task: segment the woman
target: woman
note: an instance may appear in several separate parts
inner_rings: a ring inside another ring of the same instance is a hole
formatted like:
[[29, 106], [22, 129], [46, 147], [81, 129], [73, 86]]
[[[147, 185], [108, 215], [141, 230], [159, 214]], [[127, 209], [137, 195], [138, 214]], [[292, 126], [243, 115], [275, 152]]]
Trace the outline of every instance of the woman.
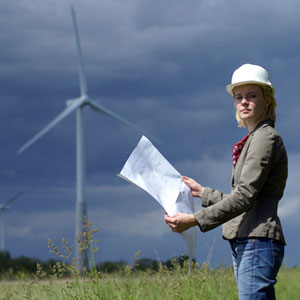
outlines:
[[191, 178], [183, 176], [182, 180], [189, 186], [194, 197], [202, 198], [203, 209], [193, 214], [177, 214], [173, 216], [165, 215], [165, 220], [174, 232], [180, 232], [197, 225], [204, 232], [212, 229], [222, 224], [222, 232], [224, 239], [229, 240], [232, 252], [234, 270], [238, 285], [239, 299], [275, 299], [274, 286], [277, 274], [283, 259], [285, 241], [281, 225], [277, 213], [278, 203], [283, 194], [287, 177], [287, 157], [284, 145], [281, 138], [274, 128], [276, 116], [275, 111], [276, 102], [274, 96], [274, 88], [265, 69], [256, 65], [244, 64], [233, 73], [231, 84], [227, 86], [227, 90], [233, 97], [237, 120], [240, 127], [247, 127], [249, 133], [233, 147], [233, 169], [231, 194], [226, 194], [208, 187], [204, 187]]

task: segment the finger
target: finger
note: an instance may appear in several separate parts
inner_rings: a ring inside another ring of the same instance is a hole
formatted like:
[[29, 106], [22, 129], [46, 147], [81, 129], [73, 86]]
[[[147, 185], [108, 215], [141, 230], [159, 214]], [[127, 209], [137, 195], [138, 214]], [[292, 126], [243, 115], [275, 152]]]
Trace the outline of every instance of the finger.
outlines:
[[166, 224], [173, 224], [174, 223], [172, 218], [167, 216], [165, 216], [165, 220]]
[[177, 232], [177, 229], [176, 225], [170, 224], [169, 225], [170, 229], [171, 227], [172, 232]]
[[189, 177], [185, 176], [182, 176], [182, 181], [186, 182], [189, 181]]
[[182, 231], [180, 230], [176, 227], [174, 227], [173, 229], [172, 227], [172, 232], [180, 233]]

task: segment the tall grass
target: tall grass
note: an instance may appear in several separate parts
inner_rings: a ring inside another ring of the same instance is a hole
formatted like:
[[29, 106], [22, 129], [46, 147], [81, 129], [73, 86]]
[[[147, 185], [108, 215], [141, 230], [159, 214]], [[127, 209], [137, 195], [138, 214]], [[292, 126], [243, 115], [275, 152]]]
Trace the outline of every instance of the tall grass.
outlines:
[[0, 292], [1, 299], [9, 299], [13, 300], [22, 299], [40, 299], [38, 300], [58, 299], [62, 300], [67, 299], [103, 299], [107, 300], [112, 299], [132, 300], [136, 299], [140, 300], [181, 299], [213, 299], [232, 300], [237, 299], [237, 292], [232, 269], [220, 268], [216, 270], [211, 270], [205, 265], [201, 267], [196, 263], [189, 275], [187, 262], [182, 268], [178, 262], [174, 260], [173, 270], [161, 266], [158, 272], [150, 271], [146, 272], [134, 270], [133, 266], [125, 266], [123, 270], [117, 273], [111, 274], [106, 274], [94, 272], [67, 278], [59, 278], [53, 274], [50, 276], [46, 276], [31, 278], [27, 277], [20, 280], [6, 281], [2, 281]]
[[[190, 273], [188, 261], [181, 264], [178, 259], [174, 258], [171, 263], [171, 267], [167, 267], [160, 264], [157, 270], [151, 270], [141, 271], [137, 268], [140, 252], [135, 255], [135, 265], [125, 265], [118, 271], [112, 274], [97, 271], [94, 265], [93, 254], [98, 248], [92, 245], [96, 242], [92, 236], [97, 232], [87, 221], [86, 228], [88, 233], [84, 234], [84, 239], [78, 239], [84, 242], [82, 249], [87, 246], [91, 249], [92, 269], [81, 274], [77, 270], [71, 253], [73, 248], [69, 246], [67, 241], [62, 240], [62, 251], [49, 239], [49, 246], [50, 252], [54, 253], [62, 259], [46, 271], [37, 263], [37, 270], [35, 275], [19, 272], [13, 276], [9, 273], [2, 277], [0, 284], [0, 300], [56, 300], [67, 300], [71, 299], [82, 300], [161, 300], [234, 300], [238, 299], [236, 284], [232, 268], [220, 267], [214, 271], [206, 264], [201, 265], [194, 263]], [[287, 269], [283, 267], [279, 272], [276, 290], [278, 300], [300, 300], [300, 268]], [[62, 260], [72, 260], [67, 262]]]
[[277, 299], [296, 300], [300, 299], [300, 268], [296, 267], [288, 269], [284, 267], [282, 267], [279, 272], [277, 279], [278, 281], [275, 287], [276, 287], [276, 293]]
[[[237, 290], [232, 268], [227, 268], [221, 267], [215, 270], [210, 269], [207, 265], [200, 266], [196, 263], [189, 275], [187, 263], [182, 269], [179, 264], [174, 261], [174, 268], [171, 270], [164, 267], [160, 267], [159, 271], [137, 271], [131, 266], [125, 266], [122, 271], [116, 273], [110, 274], [96, 272], [79, 275], [73, 277], [59, 278], [59, 276], [49, 275], [41, 278], [35, 277], [27, 277], [17, 280], [2, 280], [0, 283], [0, 299], [5, 300], [22, 300], [26, 299], [35, 300], [48, 300], [52, 299], [63, 300], [75, 299], [88, 300], [111, 300], [209, 300], [238, 300]], [[296, 268], [290, 269], [282, 268], [279, 273], [276, 291], [278, 300], [298, 300], [300, 293], [300, 268]]]

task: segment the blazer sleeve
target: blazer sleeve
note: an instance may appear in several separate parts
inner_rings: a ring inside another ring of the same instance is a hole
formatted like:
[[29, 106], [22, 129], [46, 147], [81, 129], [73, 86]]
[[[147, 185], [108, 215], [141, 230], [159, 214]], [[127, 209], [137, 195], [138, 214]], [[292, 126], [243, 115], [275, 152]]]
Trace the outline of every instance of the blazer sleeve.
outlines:
[[224, 193], [217, 190], [212, 189], [208, 187], [204, 187], [204, 192], [202, 196], [202, 205], [203, 207], [207, 207], [217, 203], [217, 202], [222, 201], [226, 196], [230, 196], [229, 195]]
[[194, 215], [199, 224], [201, 231], [208, 231], [224, 223], [250, 209], [257, 199], [257, 197], [268, 177], [271, 167], [274, 154], [276, 150], [276, 145], [280, 137], [269, 131], [263, 132], [256, 132], [253, 136], [246, 155], [240, 177], [231, 193], [226, 195], [217, 191], [210, 189], [207, 190], [205, 196], [204, 205], [213, 204], [208, 207], [194, 213]]

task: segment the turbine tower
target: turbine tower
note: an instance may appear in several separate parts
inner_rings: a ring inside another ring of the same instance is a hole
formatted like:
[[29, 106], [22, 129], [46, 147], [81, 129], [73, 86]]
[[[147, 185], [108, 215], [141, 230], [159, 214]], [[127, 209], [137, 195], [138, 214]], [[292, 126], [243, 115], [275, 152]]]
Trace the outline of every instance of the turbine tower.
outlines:
[[0, 204], [0, 218], [1, 236], [1, 247], [0, 251], [4, 252], [5, 250], [5, 227], [4, 216], [4, 212], [10, 209], [10, 208], [9, 204], [23, 194], [25, 192], [20, 192], [11, 197], [6, 201], [2, 204]]
[[[84, 220], [87, 215], [85, 191], [85, 158], [83, 118], [83, 107], [88, 106], [97, 112], [103, 114], [137, 130], [151, 138], [157, 141], [157, 139], [125, 119], [104, 107], [98, 103], [91, 100], [87, 94], [87, 83], [78, 30], [75, 13], [73, 6], [71, 6], [71, 11], [78, 57], [79, 73], [80, 97], [67, 101], [67, 107], [52, 121], [43, 129], [35, 135], [19, 149], [18, 153], [20, 154], [33, 144], [64, 119], [73, 112], [76, 111], [76, 190], [76, 235], [77, 237], [84, 232]], [[80, 245], [76, 242], [75, 251], [76, 263], [79, 271], [82, 272], [84, 268], [89, 269], [88, 258], [88, 250], [84, 251], [80, 251]]]

